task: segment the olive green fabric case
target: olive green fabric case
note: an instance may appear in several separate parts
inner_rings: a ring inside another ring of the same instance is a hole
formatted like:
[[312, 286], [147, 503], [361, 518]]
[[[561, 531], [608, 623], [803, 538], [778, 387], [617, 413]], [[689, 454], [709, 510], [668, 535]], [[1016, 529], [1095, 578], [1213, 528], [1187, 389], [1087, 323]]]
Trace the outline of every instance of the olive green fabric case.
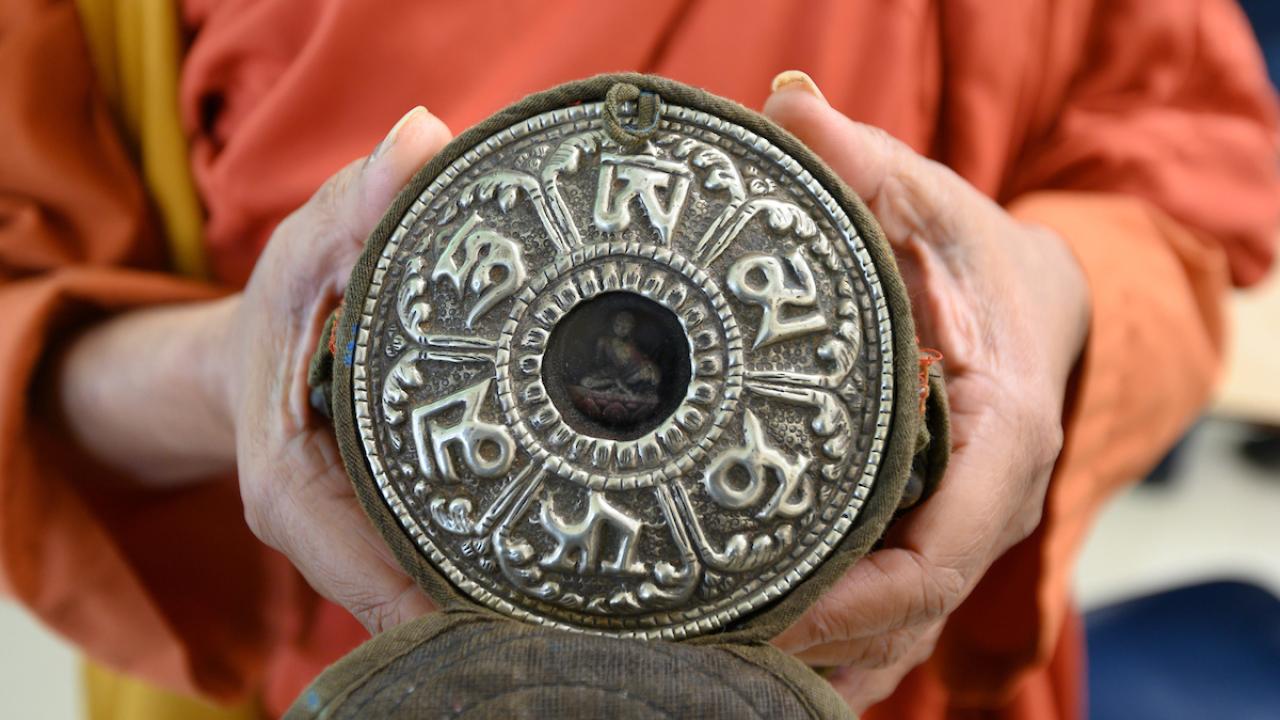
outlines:
[[463, 610], [433, 614], [375, 637], [324, 673], [297, 700], [286, 718], [465, 718], [470, 720], [508, 718], [704, 718], [741, 719], [808, 718], [830, 720], [853, 717], [844, 702], [818, 674], [770, 646], [757, 644], [709, 646], [603, 637], [532, 625]]
[[[290, 717], [431, 716], [451, 694], [481, 704], [443, 713], [451, 717], [509, 717], [516, 696], [502, 691], [542, 677], [526, 697], [543, 712], [529, 716], [590, 717], [650, 698], [654, 716], [747, 717], [735, 711], [769, 694], [769, 701], [758, 700], [763, 717], [848, 717], [847, 709], [816, 674], [766, 643], [792, 623], [855, 562], [875, 546], [898, 511], [913, 471], [927, 496], [944, 473], [949, 453], [948, 411], [940, 370], [936, 365], [929, 376], [928, 403], [921, 403], [919, 352], [907, 293], [884, 235], [865, 205], [800, 141], [759, 114], [730, 101], [661, 77], [617, 73], [569, 83], [521, 100], [456, 138], [411, 180], [374, 231], [351, 277], [343, 308], [359, 310], [379, 255], [408, 208], [444, 168], [495, 132], [542, 112], [576, 103], [602, 101], [620, 82], [661, 97], [663, 101], [722, 116], [765, 138], [792, 156], [836, 198], [865, 242], [880, 277], [893, 324], [896, 389], [891, 430], [875, 485], [846, 538], [829, 558], [786, 596], [719, 631], [674, 642], [608, 639], [547, 628], [532, 628], [482, 607], [457, 590], [420, 552], [381, 497], [364, 457], [353, 420], [351, 364], [345, 349], [353, 346], [359, 312], [336, 312], [313, 361], [311, 376], [315, 405], [330, 410], [346, 467], [360, 501], [401, 565], [445, 611], [382, 634], [327, 671], [295, 705]], [[685, 670], [703, 666], [716, 668], [710, 682], [742, 687], [738, 699], [699, 706], [696, 696], [707, 684]], [[395, 695], [416, 710], [403, 716], [390, 712]], [[573, 709], [595, 701], [599, 709], [574, 716]], [[524, 649], [519, 656], [506, 655], [507, 640]], [[564, 704], [544, 688], [561, 688]], [[490, 677], [500, 688], [467, 678]], [[669, 680], [655, 673], [676, 672]]]

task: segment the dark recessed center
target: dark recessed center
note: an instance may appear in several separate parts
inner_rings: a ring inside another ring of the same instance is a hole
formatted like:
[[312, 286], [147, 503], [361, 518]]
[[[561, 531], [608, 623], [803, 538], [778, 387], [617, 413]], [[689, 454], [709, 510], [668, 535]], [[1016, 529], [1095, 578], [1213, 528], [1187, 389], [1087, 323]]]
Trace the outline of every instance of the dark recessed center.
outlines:
[[604, 293], [575, 307], [556, 325], [550, 337], [542, 368], [544, 385], [563, 418], [580, 433], [615, 439], [635, 439], [655, 428], [677, 408], [686, 394], [691, 372], [689, 342], [675, 314], [645, 297], [628, 292]]

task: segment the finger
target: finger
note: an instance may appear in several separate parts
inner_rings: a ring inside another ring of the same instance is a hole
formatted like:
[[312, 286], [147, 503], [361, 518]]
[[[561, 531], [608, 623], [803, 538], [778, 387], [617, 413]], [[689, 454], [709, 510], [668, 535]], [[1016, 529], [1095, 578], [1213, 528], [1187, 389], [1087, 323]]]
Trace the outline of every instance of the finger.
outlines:
[[[821, 644], [870, 638], [886, 632], [945, 618], [964, 600], [994, 559], [1033, 528], [1039, 517], [1023, 517], [1019, 508], [1040, 506], [1027, 500], [1026, 492], [1042, 492], [1050, 467], [1028, 469], [1016, 458], [984, 456], [983, 462], [976, 462], [971, 453], [963, 450], [955, 454], [946, 480], [925, 503], [899, 521], [890, 534], [891, 547], [871, 553], [859, 561], [791, 627], [774, 640], [779, 647], [794, 654]], [[974, 432], [1006, 435], [1017, 448], [1021, 430], [1015, 421], [1008, 426], [980, 428]], [[1025, 491], [1001, 485], [1033, 473], [1040, 479]], [[975, 419], [977, 423], [1007, 422], [997, 414], [985, 414]]]
[[891, 548], [874, 552], [860, 560], [794, 624], [775, 639], [773, 643], [788, 653], [798, 654], [821, 645], [869, 640], [888, 633], [942, 618], [955, 607], [966, 583], [958, 573], [936, 566], [916, 551], [902, 548]]
[[888, 667], [896, 663], [915, 645], [927, 626], [923, 625], [913, 625], [905, 628], [894, 630], [863, 638], [815, 645], [796, 654], [796, 658], [812, 667], [838, 667], [853, 666], [870, 669]]
[[399, 567], [394, 556], [363, 513], [343, 469], [339, 452], [330, 432], [316, 431], [297, 436], [281, 452], [281, 464], [275, 469], [279, 482], [290, 486], [271, 493], [271, 501], [254, 503], [257, 519], [250, 525], [263, 541], [285, 554], [317, 593], [348, 610], [373, 634], [434, 610], [434, 604]]
[[[774, 79], [774, 91], [764, 104], [764, 114], [795, 135], [826, 162], [864, 200], [871, 202], [879, 198], [890, 182], [919, 178], [941, 168], [917, 154], [910, 148], [880, 128], [853, 121], [829, 105], [808, 75], [791, 70]], [[928, 183], [921, 183], [922, 190], [929, 191]]]
[[763, 106], [765, 114], [791, 132], [817, 154], [868, 204], [893, 247], [916, 314], [922, 339], [951, 358], [967, 357], [963, 342], [964, 303], [956, 300], [967, 296], [955, 290], [956, 278], [964, 279], [969, 274], [950, 265], [961, 262], [965, 253], [939, 252], [950, 243], [975, 238], [975, 233], [958, 230], [969, 215], [966, 209], [989, 206], [989, 201], [946, 168], [922, 157], [881, 129], [850, 120], [827, 103], [807, 75], [792, 70], [775, 77], [774, 91]]
[[[412, 619], [434, 611], [436, 606], [417, 584], [394, 562], [385, 543], [372, 527], [353, 496], [343, 497], [330, 496], [314, 499], [298, 510], [300, 517], [293, 520], [316, 523], [314, 531], [301, 534], [295, 539], [311, 547], [295, 547], [291, 557], [308, 582], [318, 593], [347, 610], [373, 635]], [[347, 528], [354, 532], [321, 531], [322, 525], [329, 528]]]
[[900, 143], [880, 129], [850, 120], [830, 106], [810, 78], [799, 71], [787, 71], [774, 79], [773, 92], [762, 107], [765, 115], [795, 135], [833, 168], [858, 195], [868, 201], [877, 197], [886, 179], [901, 172], [906, 158]]
[[269, 316], [276, 322], [271, 335], [295, 351], [291, 366], [297, 368], [289, 395], [292, 418], [303, 422], [310, 414], [305, 371], [324, 321], [342, 293], [366, 240], [401, 189], [452, 138], [445, 124], [420, 106], [403, 115], [368, 157], [350, 163], [322, 185], [307, 203], [284, 222], [260, 262], [264, 272], [274, 267], [276, 276], [287, 278], [288, 287], [283, 296], [299, 304]]
[[362, 239], [371, 232], [396, 196], [418, 170], [440, 151], [453, 138], [446, 124], [421, 106], [416, 106], [397, 122], [366, 160], [361, 173], [361, 187], [351, 200], [356, 205], [350, 210], [356, 224], [355, 231]]
[[[269, 433], [238, 433], [242, 486], [249, 525], [262, 540], [286, 554], [318, 593], [350, 610], [372, 633], [432, 610], [433, 605], [397, 565], [388, 548], [365, 517], [351, 489], [330, 429], [315, 427], [307, 400], [306, 369], [324, 317], [343, 288], [366, 238], [408, 179], [449, 141], [448, 129], [422, 108], [415, 108], [397, 123], [369, 157], [353, 162], [328, 180], [303, 207], [288, 218], [274, 236], [256, 270], [268, 282], [284, 283], [283, 291], [270, 294], [283, 306], [248, 316], [267, 325], [254, 334], [264, 340], [250, 350], [264, 356], [252, 365], [264, 375], [244, 384], [250, 391], [272, 399], [257, 402], [269, 412], [265, 420]], [[292, 352], [291, 362], [279, 362], [284, 352]]]
[[[296, 511], [285, 512], [295, 516], [285, 521], [317, 523], [316, 531], [305, 531], [292, 537], [286, 554], [308, 582], [321, 596], [346, 609], [373, 635], [435, 610], [436, 606], [412, 579], [387, 555], [385, 542], [379, 537], [368, 537], [372, 528], [354, 498], [324, 497], [310, 501]], [[329, 527], [330, 531], [317, 531], [320, 524]], [[331, 528], [344, 528], [344, 532], [333, 532]]]
[[[324, 278], [343, 285], [366, 240], [398, 194], [418, 170], [440, 151], [452, 137], [445, 124], [421, 106], [410, 111], [397, 122], [369, 156], [353, 161], [325, 182], [302, 208], [285, 220], [294, 232], [282, 233], [294, 241], [288, 249], [290, 256], [323, 273]], [[296, 276], [307, 276], [299, 271]]]
[[943, 623], [936, 623], [918, 638], [909, 651], [893, 664], [885, 668], [867, 669], [852, 667], [843, 667], [827, 676], [828, 682], [857, 715], [861, 716], [867, 709], [892, 695], [911, 671], [926, 661], [932, 655], [943, 627]]
[[890, 242], [897, 244], [916, 238], [937, 242], [951, 239], [956, 234], [937, 229], [950, 227], [955, 209], [971, 202], [985, 202], [984, 198], [946, 167], [927, 159], [881, 129], [851, 120], [828, 104], [807, 76], [797, 71], [788, 71], [775, 78], [773, 92], [764, 105], [764, 114], [795, 135], [829, 165], [871, 208], [881, 223]]

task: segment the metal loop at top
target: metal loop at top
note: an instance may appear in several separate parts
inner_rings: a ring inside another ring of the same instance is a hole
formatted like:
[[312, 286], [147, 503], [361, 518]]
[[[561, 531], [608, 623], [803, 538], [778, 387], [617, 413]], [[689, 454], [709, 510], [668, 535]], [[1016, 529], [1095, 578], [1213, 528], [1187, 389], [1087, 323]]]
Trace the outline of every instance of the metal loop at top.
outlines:
[[[624, 147], [638, 145], [648, 140], [656, 131], [659, 122], [658, 97], [655, 93], [641, 91], [637, 86], [627, 83], [616, 83], [607, 91], [605, 106], [605, 124], [606, 130], [612, 139]], [[628, 126], [621, 117], [622, 108], [626, 102], [637, 102], [637, 112], [634, 126]]]

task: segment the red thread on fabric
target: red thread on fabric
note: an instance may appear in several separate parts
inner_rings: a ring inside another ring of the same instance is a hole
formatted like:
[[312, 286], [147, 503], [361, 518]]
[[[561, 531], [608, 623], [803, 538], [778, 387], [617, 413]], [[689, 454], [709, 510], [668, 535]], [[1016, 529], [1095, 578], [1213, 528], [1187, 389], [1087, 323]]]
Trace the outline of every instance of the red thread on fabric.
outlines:
[[328, 348], [332, 356], [336, 357], [336, 339], [338, 327], [338, 322], [342, 314], [342, 302], [340, 301], [334, 312], [334, 319], [328, 340]]
[[932, 365], [942, 360], [943, 356], [941, 352], [932, 348], [919, 347], [919, 398], [921, 415], [925, 413], [930, 392], [929, 375], [929, 370]]

